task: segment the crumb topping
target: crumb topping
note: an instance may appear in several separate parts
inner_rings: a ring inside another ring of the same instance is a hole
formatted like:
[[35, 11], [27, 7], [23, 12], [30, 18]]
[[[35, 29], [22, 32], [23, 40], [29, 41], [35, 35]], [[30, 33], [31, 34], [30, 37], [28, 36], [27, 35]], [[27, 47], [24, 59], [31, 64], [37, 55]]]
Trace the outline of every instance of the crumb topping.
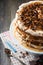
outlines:
[[19, 20], [22, 20], [19, 22], [23, 21], [21, 22], [27, 27], [33, 30], [43, 30], [43, 4], [36, 2], [34, 3], [33, 3], [29, 5], [28, 5], [25, 7], [23, 7], [22, 11], [21, 11], [17, 14], [19, 14]]

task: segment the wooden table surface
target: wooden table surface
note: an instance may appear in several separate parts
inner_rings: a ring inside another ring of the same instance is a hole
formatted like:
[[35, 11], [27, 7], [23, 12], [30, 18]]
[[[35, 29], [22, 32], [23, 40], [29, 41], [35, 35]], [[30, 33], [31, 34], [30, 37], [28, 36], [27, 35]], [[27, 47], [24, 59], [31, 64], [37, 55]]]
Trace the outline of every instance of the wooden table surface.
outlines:
[[[0, 0], [0, 33], [1, 33], [5, 31], [9, 30], [10, 24], [13, 19], [15, 16], [16, 10], [17, 10], [19, 5], [25, 2], [28, 2], [30, 0]], [[4, 46], [0, 38], [0, 65], [12, 65], [11, 61], [7, 56], [4, 51]]]

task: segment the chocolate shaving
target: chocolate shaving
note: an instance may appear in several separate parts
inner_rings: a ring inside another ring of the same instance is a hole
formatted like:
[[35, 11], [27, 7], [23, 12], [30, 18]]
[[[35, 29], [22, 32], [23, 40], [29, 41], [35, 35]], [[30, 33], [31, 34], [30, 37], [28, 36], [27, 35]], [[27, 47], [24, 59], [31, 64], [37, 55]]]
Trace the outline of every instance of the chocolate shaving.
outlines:
[[[43, 4], [36, 2], [34, 3], [29, 5], [23, 8], [23, 9], [20, 15], [20, 19], [21, 19], [23, 23], [24, 21], [24, 25], [29, 28], [30, 28], [31, 25], [31, 29], [35, 31], [36, 30], [43, 30], [43, 25], [42, 27], [43, 21]], [[35, 21], [36, 21], [36, 22], [35, 23]], [[33, 26], [33, 24], [34, 24], [34, 25]]]

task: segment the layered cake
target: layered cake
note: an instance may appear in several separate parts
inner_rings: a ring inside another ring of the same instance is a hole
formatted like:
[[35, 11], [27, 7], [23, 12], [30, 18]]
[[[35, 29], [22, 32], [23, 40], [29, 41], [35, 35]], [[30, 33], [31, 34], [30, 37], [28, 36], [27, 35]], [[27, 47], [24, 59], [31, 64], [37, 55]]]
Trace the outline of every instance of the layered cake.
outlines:
[[16, 13], [15, 19], [14, 19], [12, 27], [13, 28], [13, 32], [12, 30], [14, 36], [19, 42], [21, 45], [28, 49], [35, 50], [33, 51], [37, 51], [40, 52], [38, 51], [42, 52], [43, 50], [43, 1], [31, 1], [27, 3], [23, 3], [23, 4], [19, 6], [19, 8]]

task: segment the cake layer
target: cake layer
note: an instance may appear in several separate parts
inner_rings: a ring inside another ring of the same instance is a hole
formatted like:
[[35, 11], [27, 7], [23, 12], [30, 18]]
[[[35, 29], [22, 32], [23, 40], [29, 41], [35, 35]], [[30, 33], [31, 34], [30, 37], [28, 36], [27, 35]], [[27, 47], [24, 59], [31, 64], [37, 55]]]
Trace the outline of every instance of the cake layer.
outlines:
[[26, 48], [33, 50], [42, 52], [43, 50], [43, 1], [30, 1], [30, 2], [22, 4], [19, 8], [16, 13], [15, 19], [13, 20], [12, 27], [11, 26], [12, 30], [11, 31], [15, 39], [16, 38], [20, 44]]

